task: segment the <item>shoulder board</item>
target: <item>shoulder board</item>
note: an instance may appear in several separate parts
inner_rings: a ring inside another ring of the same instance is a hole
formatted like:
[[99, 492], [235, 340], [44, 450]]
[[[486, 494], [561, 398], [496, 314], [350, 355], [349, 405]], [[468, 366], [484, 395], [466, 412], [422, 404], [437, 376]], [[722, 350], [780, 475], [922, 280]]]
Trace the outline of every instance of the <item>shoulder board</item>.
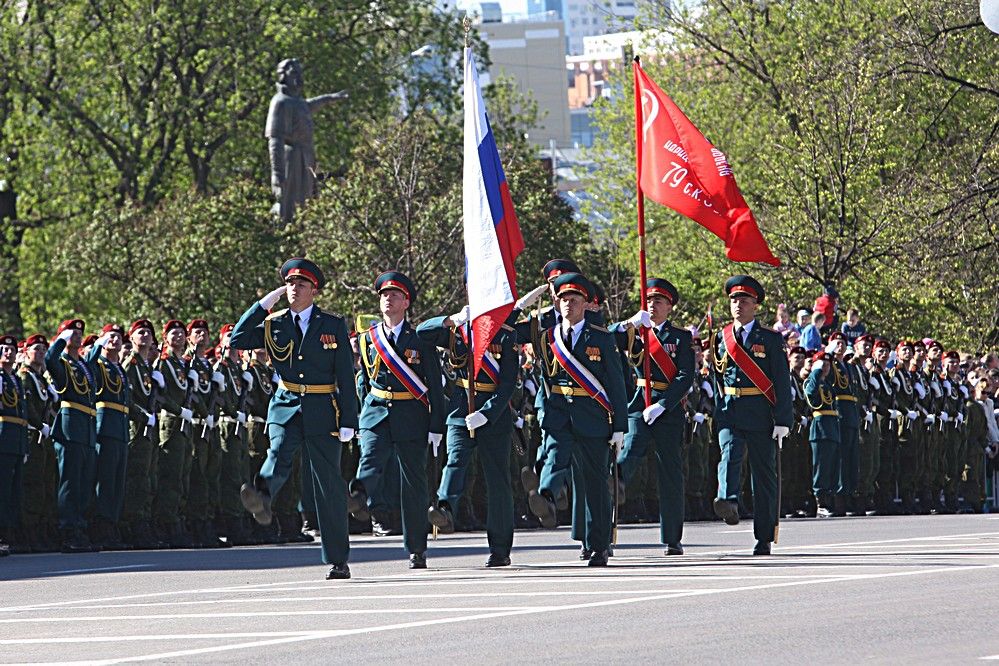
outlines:
[[331, 312], [323, 311], [322, 314], [327, 315], [335, 319], [345, 319], [345, 317], [341, 314], [337, 312]]
[[515, 330], [513, 327], [505, 323], [504, 323], [502, 324], [501, 325], [501, 329], [507, 331], [511, 331], [511, 332]]
[[589, 329], [592, 330], [600, 331], [602, 332], [609, 333], [608, 329], [606, 327], [597, 325], [592, 323], [589, 324]]
[[771, 328], [762, 325], [758, 325], [758, 329], [765, 332], [771, 333], [775, 335], [780, 335], [777, 331]]
[[276, 318], [286, 313], [289, 310], [287, 308], [270, 313], [266, 318], [266, 320], [271, 320]]

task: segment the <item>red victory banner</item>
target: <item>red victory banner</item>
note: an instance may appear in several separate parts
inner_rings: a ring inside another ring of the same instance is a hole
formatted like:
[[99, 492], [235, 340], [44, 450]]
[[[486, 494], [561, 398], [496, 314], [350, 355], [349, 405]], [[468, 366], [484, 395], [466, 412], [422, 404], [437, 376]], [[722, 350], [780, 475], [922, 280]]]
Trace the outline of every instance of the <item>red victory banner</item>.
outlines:
[[738, 187], [731, 168], [724, 154], [712, 145], [676, 105], [645, 73], [636, 56], [633, 68], [635, 85], [637, 178], [640, 209], [639, 234], [644, 239], [642, 195], [674, 210], [700, 224], [724, 241], [728, 259], [739, 262], [761, 262], [777, 266], [781, 263], [772, 253]]

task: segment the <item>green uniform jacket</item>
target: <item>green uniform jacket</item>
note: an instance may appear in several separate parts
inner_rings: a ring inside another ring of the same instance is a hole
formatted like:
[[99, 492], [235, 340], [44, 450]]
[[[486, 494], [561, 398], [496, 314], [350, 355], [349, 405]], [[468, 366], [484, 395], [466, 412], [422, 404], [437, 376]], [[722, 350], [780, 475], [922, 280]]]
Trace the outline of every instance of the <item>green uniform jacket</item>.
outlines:
[[85, 411], [70, 407], [66, 402], [71, 402], [82, 406], [88, 410], [96, 410], [95, 384], [94, 369], [82, 360], [75, 360], [65, 353], [66, 341], [57, 338], [48, 349], [45, 356], [46, 367], [61, 398], [60, 411], [53, 435], [54, 440], [64, 443], [74, 443], [96, 448], [96, 417]]
[[821, 369], [813, 369], [805, 380], [803, 388], [808, 406], [812, 409], [809, 437], [811, 441], [827, 440], [840, 441], [840, 418], [836, 413], [815, 415], [815, 413], [821, 411], [835, 412], [833, 384], [828, 380], [832, 373], [822, 380]]
[[32, 443], [37, 442], [40, 437], [40, 431], [43, 424], [52, 426], [53, 417], [57, 411], [57, 407], [54, 403], [54, 399], [49, 391], [46, 378], [26, 365], [20, 368], [18, 373], [23, 383], [27, 418], [31, 431], [28, 436]]
[[[131, 352], [121, 365], [125, 370], [129, 385], [131, 398], [129, 415], [134, 432], [140, 436], [145, 430], [149, 415], [159, 410], [159, 404], [153, 405], [153, 387], [155, 382], [152, 378], [152, 366], [136, 352]], [[157, 385], [156, 389], [157, 394], [161, 391]]]
[[[612, 334], [604, 328], [586, 320], [571, 351], [573, 355], [604, 386], [613, 410], [612, 416], [596, 401], [588, 397], [570, 397], [551, 391], [550, 386], [578, 387], [575, 382], [556, 360], [548, 342], [548, 329], [541, 331], [535, 347], [535, 352], [543, 369], [548, 388], [538, 394], [545, 394], [542, 426], [547, 432], [570, 429], [578, 435], [586, 437], [609, 437], [614, 432], [628, 432], [627, 399], [618, 349]], [[555, 334], [560, 334], [560, 326], [556, 325]], [[587, 351], [598, 351], [594, 355]]]
[[[0, 391], [0, 418], [0, 442], [0, 454], [10, 454], [23, 456], [28, 450], [27, 428], [26, 421], [28, 415], [23, 381], [17, 374], [0, 371], [0, 379], [2, 379], [2, 391]], [[5, 419], [16, 419], [25, 423], [16, 423]]]
[[840, 361], [832, 361], [833, 365], [830, 375], [833, 379], [832, 384], [838, 411], [844, 427], [859, 429], [860, 421], [856, 389], [858, 383], [856, 375], [856, 367]]
[[[757, 320], [749, 334], [745, 347], [750, 356], [773, 383], [776, 403], [773, 407], [764, 395], [737, 396], [725, 394], [724, 387], [750, 388], [755, 386], [749, 378], [727, 355], [721, 333], [717, 332], [713, 335], [710, 349], [715, 359], [714, 373], [716, 386], [715, 424], [717, 428], [728, 428], [752, 431], [771, 431], [775, 425], [791, 427], [793, 423], [793, 410], [790, 386], [790, 369], [784, 349], [784, 342], [781, 334], [762, 326]], [[753, 346], [762, 346], [762, 350], [754, 355]]]
[[[499, 380], [494, 392], [475, 391], [475, 408], [490, 421], [486, 428], [495, 424], [507, 427], [513, 419], [510, 401], [516, 387], [519, 374], [519, 360], [515, 348], [515, 333], [508, 327], [503, 327], [490, 344], [490, 351], [499, 363]], [[456, 379], [467, 379], [468, 371], [465, 361], [468, 356], [468, 348], [462, 335], [455, 329], [443, 326], [446, 317], [435, 317], [420, 324], [417, 328], [417, 333], [420, 338], [439, 348], [448, 350], [451, 363]], [[448, 398], [448, 416], [445, 425], [465, 426], [464, 418], [468, 413], [467, 390], [453, 383]], [[493, 379], [481, 369], [476, 379], [478, 383], [493, 384]]]
[[[661, 327], [651, 329], [649, 334], [657, 337], [676, 365], [677, 374], [664, 390], [653, 387], [651, 396], [653, 404], [658, 403], [666, 410], [656, 421], [679, 423], [685, 421], [685, 411], [680, 405], [693, 384], [694, 366], [694, 356], [692, 346], [692, 336], [690, 332], [672, 325], [667, 320]], [[644, 378], [644, 346], [639, 333], [620, 323], [611, 326], [610, 330], [614, 333], [619, 347], [626, 350], [639, 378]], [[628, 406], [629, 414], [640, 415], [645, 408], [645, 388], [636, 385]], [[653, 383], [667, 383], [667, 376], [654, 360], [650, 358], [650, 372]]]
[[[347, 325], [342, 317], [321, 311], [318, 306], [314, 306], [307, 331], [299, 348], [291, 311], [283, 310], [270, 314], [258, 303], [254, 303], [242, 316], [231, 333], [230, 343], [234, 348], [249, 350], [267, 348], [277, 374], [283, 381], [308, 385], [336, 385], [335, 394], [317, 393], [299, 394], [279, 386], [269, 404], [267, 422], [284, 425], [301, 411], [306, 436], [336, 434], [339, 428], [358, 428], [357, 402], [353, 398], [353, 360]], [[269, 335], [265, 335], [265, 328], [269, 329]]]
[[428, 389], [429, 409], [420, 401], [415, 399], [394, 401], [373, 395], [372, 389], [397, 393], [407, 393], [406, 387], [381, 361], [372, 343], [370, 330], [359, 334], [358, 339], [362, 362], [362, 366], [357, 384], [359, 399], [361, 403], [360, 429], [372, 429], [388, 418], [396, 424], [411, 423], [414, 431], [427, 430], [432, 433], [443, 434], [446, 412], [440, 359], [435, 346], [422, 339], [407, 320], [403, 324], [399, 337], [395, 342], [395, 348], [399, 355], [420, 378]]
[[[96, 395], [98, 408], [96, 429], [99, 438], [108, 438], [124, 442], [129, 442], [129, 412], [131, 401], [131, 391], [126, 374], [121, 365], [112, 362], [100, 355], [101, 348], [95, 344], [87, 355], [87, 364], [93, 368], [97, 386]], [[119, 406], [123, 409], [117, 409], [110, 405]]]

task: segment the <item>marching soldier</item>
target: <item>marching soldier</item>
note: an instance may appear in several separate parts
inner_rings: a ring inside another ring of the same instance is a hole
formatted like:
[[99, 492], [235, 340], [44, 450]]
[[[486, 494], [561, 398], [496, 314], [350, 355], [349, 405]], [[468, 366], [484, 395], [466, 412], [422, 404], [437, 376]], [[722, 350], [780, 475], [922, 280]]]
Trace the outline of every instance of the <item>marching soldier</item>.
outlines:
[[19, 371], [19, 376], [24, 388], [28, 425], [28, 458], [22, 473], [23, 485], [22, 521], [28, 544], [33, 552], [47, 552], [58, 548], [58, 540], [54, 538], [57, 518], [54, 508], [58, 475], [57, 462], [52, 440], [52, 429], [58, 408], [57, 397], [49, 388], [44, 374], [45, 370], [44, 357], [49, 344], [47, 338], [36, 333], [25, 340], [24, 362]]
[[509, 566], [513, 537], [513, 500], [510, 461], [514, 423], [511, 399], [517, 386], [520, 369], [514, 330], [505, 324], [488, 345], [474, 384], [475, 402], [473, 411], [469, 412], [468, 394], [472, 344], [468, 305], [462, 311], [449, 317], [437, 317], [422, 323], [417, 329], [418, 335], [430, 344], [448, 351], [448, 360], [456, 378], [448, 403], [447, 432], [447, 461], [437, 493], [437, 501], [429, 508], [428, 519], [444, 533], [454, 532], [454, 511], [465, 490], [465, 480], [473, 452], [477, 451], [485, 479], [487, 500], [486, 529], [490, 553], [486, 567]]
[[718, 470], [719, 486], [714, 506], [716, 514], [732, 526], [739, 523], [737, 500], [740, 488], [742, 461], [748, 449], [753, 484], [754, 532], [757, 541], [753, 555], [769, 555], [774, 537], [778, 510], [775, 449], [789, 433], [793, 418], [790, 385], [790, 373], [781, 335], [763, 327], [754, 318], [765, 296], [762, 285], [750, 276], [738, 275], [727, 280], [725, 287], [734, 321], [712, 337], [711, 347], [717, 399], [715, 414], [721, 452]]
[[88, 537], [86, 512], [89, 507], [93, 491], [96, 461], [96, 383], [93, 369], [79, 357], [83, 338], [84, 322], [79, 319], [63, 321], [58, 328], [56, 339], [46, 352], [45, 361], [46, 367], [60, 396], [60, 411], [53, 434], [59, 469], [59, 490], [58, 494], [59, 520], [63, 552], [90, 552], [94, 549]]
[[0, 339], [0, 556], [7, 555], [11, 552], [29, 552], [29, 547], [20, 536], [22, 489], [22, 474], [24, 459], [28, 451], [28, 425], [24, 386], [16, 371], [15, 362], [19, 341], [12, 335], [2, 335]]
[[194, 387], [199, 378], [197, 372], [190, 368], [184, 357], [187, 344], [187, 330], [182, 321], [170, 320], [163, 327], [163, 351], [154, 368], [163, 376], [165, 386], [162, 390], [161, 411], [159, 418], [159, 447], [157, 453], [157, 481], [152, 513], [156, 527], [158, 539], [174, 548], [190, 548], [193, 544], [190, 535], [185, 528], [181, 515], [187, 480], [190, 474], [192, 455], [192, 435], [194, 416], [192, 408]]
[[139, 319], [131, 323], [127, 334], [132, 347], [122, 364], [127, 378], [131, 400], [129, 415], [129, 433], [122, 518], [128, 543], [138, 549], [153, 549], [165, 546], [155, 536], [151, 522], [153, 466], [155, 452], [158, 448], [159, 435], [158, 418], [165, 381], [161, 372], [154, 369], [148, 358], [155, 345], [155, 336], [152, 323], [146, 319]]
[[541, 331], [535, 349], [542, 367], [545, 385], [542, 422], [547, 452], [538, 490], [529, 493], [529, 506], [545, 527], [554, 527], [557, 521], [555, 499], [567, 484], [570, 464], [580, 477], [576, 487], [585, 506], [586, 522], [582, 548], [592, 552], [588, 566], [606, 566], [611, 542], [610, 495], [607, 483], [610, 451], [608, 446], [621, 447], [627, 427], [627, 408], [622, 371], [616, 344], [607, 329], [587, 321], [584, 307], [594, 291], [588, 280], [578, 273], [563, 273], [553, 280], [562, 320]]
[[95, 371], [97, 406], [97, 433], [98, 451], [96, 473], [97, 483], [96, 487], [95, 518], [92, 533], [92, 542], [102, 550], [122, 550], [128, 547], [122, 540], [119, 527], [123, 506], [129, 435], [130, 389], [126, 374], [119, 361], [125, 331], [119, 324], [108, 324], [102, 329], [102, 333], [87, 356], [87, 362]]
[[[318, 520], [322, 535], [322, 559], [331, 566], [326, 579], [350, 578], [348, 530], [346, 504], [347, 491], [340, 469], [342, 443], [350, 442], [358, 425], [356, 403], [353, 397], [353, 365], [347, 327], [343, 317], [323, 312], [313, 302], [327, 281], [317, 265], [307, 259], [295, 258], [285, 262], [280, 271], [286, 285], [275, 289], [247, 310], [231, 332], [230, 343], [236, 349], [266, 349], [280, 378], [279, 386], [269, 404], [267, 420], [270, 443], [267, 459], [251, 483], [241, 487], [241, 501], [259, 524], [268, 525], [272, 522], [271, 499], [287, 481], [296, 451], [304, 445], [317, 495]], [[291, 308], [267, 314], [284, 294]]]
[[425, 569], [428, 522], [427, 509], [428, 490], [426, 470], [428, 443], [436, 456], [443, 436], [445, 413], [440, 362], [436, 349], [420, 338], [405, 316], [417, 296], [416, 287], [406, 275], [397, 271], [388, 271], [375, 278], [374, 287], [379, 296], [382, 321], [357, 337], [363, 366], [357, 386], [361, 403], [359, 440], [361, 453], [357, 474], [351, 485], [351, 512], [357, 517], [363, 514], [366, 508], [379, 523], [386, 522], [389, 505], [385, 499], [384, 474], [394, 452], [398, 458], [403, 539], [411, 569]]
[[[683, 439], [686, 422], [685, 399], [693, 383], [694, 373], [694, 357], [691, 332], [670, 324], [669, 317], [679, 298], [676, 288], [666, 279], [652, 278], [647, 280], [645, 287], [649, 312], [641, 311], [627, 323], [631, 326], [617, 325], [611, 329], [617, 334], [619, 347], [627, 349], [638, 378], [636, 388], [628, 405], [628, 430], [624, 440], [624, 446], [617, 460], [625, 488], [652, 443], [656, 452], [661, 539], [667, 555], [683, 555], [681, 540], [684, 518], [683, 461]], [[633, 330], [638, 326], [650, 327], [647, 348]], [[644, 356], [649, 355], [649, 377], [645, 376]], [[646, 407], [646, 389], [650, 389], [651, 403]]]
[[812, 452], [812, 488], [818, 504], [817, 514], [822, 517], [834, 516], [833, 499], [840, 486], [839, 469], [840, 458], [839, 451], [842, 422], [840, 414], [835, 405], [836, 389], [834, 382], [836, 376], [834, 370], [835, 358], [824, 351], [814, 354], [812, 361], [812, 368], [803, 386], [806, 401], [812, 411], [809, 436]]

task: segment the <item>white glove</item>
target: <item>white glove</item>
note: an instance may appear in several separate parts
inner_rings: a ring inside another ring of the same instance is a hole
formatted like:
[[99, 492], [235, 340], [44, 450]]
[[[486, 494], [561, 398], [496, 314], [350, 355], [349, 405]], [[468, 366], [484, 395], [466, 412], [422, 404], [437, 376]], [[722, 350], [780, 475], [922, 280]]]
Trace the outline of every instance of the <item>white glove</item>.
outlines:
[[281, 296], [285, 294], [287, 290], [286, 286], [283, 285], [275, 289], [264, 297], [260, 299], [259, 303], [265, 310], [271, 310], [281, 297]]
[[789, 427], [785, 426], [775, 425], [772, 435], [773, 439], [779, 440], [787, 436], [790, 431]]
[[537, 391], [537, 387], [534, 381], [528, 378], [524, 383], [524, 388], [532, 397], [536, 395]]
[[704, 423], [706, 419], [706, 415], [700, 412], [696, 412], [692, 417], [694, 422], [700, 424]]
[[652, 425], [658, 417], [664, 413], [665, 409], [662, 405], [657, 402], [647, 407], [643, 411], [643, 418], [648, 425]]
[[964, 421], [964, 414], [959, 412], [956, 417], [956, 423], [961, 425]]
[[516, 429], [522, 429], [524, 426], [524, 421], [523, 417], [519, 416], [516, 419], [514, 424]]
[[710, 382], [706, 380], [703, 380], [701, 386], [702, 390], [706, 393], [709, 398], [714, 398], [714, 393], [713, 388]]
[[449, 317], [454, 327], [461, 327], [469, 321], [470, 317], [470, 306], [466, 304], [458, 313], [453, 314]]
[[815, 360], [812, 365], [812, 369], [815, 370], [821, 371], [824, 366], [824, 361], [822, 360]]
[[871, 424], [874, 420], [874, 416], [873, 412], [868, 411], [866, 414], [864, 419], [866, 423]]
[[918, 416], [917, 412], [912, 410], [909, 410], [906, 414], [907, 418], [911, 421], [914, 421]]
[[208, 429], [214, 429], [215, 425], [215, 417], [212, 415], [210, 415], [205, 418], [206, 424]]
[[341, 442], [344, 443], [348, 442], [353, 439], [354, 435], [354, 430], [355, 429], [351, 428], [339, 427], [338, 437]]
[[515, 304], [515, 309], [523, 311], [535, 303], [538, 299], [549, 287], [547, 283], [537, 287], [527, 294], [518, 299]]
[[43, 423], [40, 430], [41, 436], [43, 438], [48, 438], [51, 432], [49, 425]]
[[952, 383], [948, 380], [950, 379], [945, 379], [943, 382], [943, 387], [949, 392], [952, 387]]
[[48, 384], [47, 388], [49, 392], [53, 399], [58, 400], [60, 399], [60, 394], [54, 384]]
[[254, 383], [253, 374], [245, 370], [242, 374], [242, 378], [246, 385], [246, 390], [252, 390]]
[[624, 438], [624, 432], [613, 432], [609, 442], [615, 449], [617, 455], [621, 455], [620, 454], [623, 448]]
[[432, 432], [428, 434], [428, 442], [432, 448], [433, 456], [436, 457], [438, 456], [440, 445], [443, 439], [443, 435], [438, 433], [432, 433]]
[[926, 394], [926, 390], [921, 383], [916, 383], [914, 386], [917, 393], [920, 399], [924, 398]]
[[147, 418], [147, 424], [145, 424], [149, 427], [152, 427], [156, 425], [156, 415], [154, 414], [149, 414]]
[[889, 418], [893, 420], [898, 420], [901, 416], [901, 412], [898, 411], [893, 409], [889, 409]]
[[245, 424], [247, 420], [247, 417], [245, 413], [241, 411], [237, 411], [236, 415], [236, 419], [238, 423], [243, 424]]
[[479, 411], [474, 411], [466, 416], [465, 419], [466, 425], [469, 430], [474, 430], [480, 428], [488, 423], [488, 418]]
[[946, 423], [950, 421], [950, 417], [948, 413], [943, 411], [942, 411], [939, 416], [940, 420], [945, 423]]
[[808, 417], [806, 416], [802, 416], [800, 420], [801, 427], [803, 428], [808, 426]]
[[212, 380], [216, 385], [220, 391], [225, 391], [225, 382], [223, 374], [221, 372], [215, 371], [212, 376]]
[[644, 310], [640, 310], [627, 320], [627, 324], [634, 328], [644, 327], [648, 328], [652, 328], [652, 320], [649, 312]]
[[936, 419], [935, 415], [931, 413], [932, 414], [928, 414], [924, 420], [924, 424], [930, 425], [934, 423]]
[[277, 372], [273, 372], [271, 377], [272, 383], [277, 384], [279, 383], [280, 379], [280, 377]]
[[828, 342], [825, 348], [825, 352], [828, 354], [835, 354], [838, 348], [838, 340]]
[[199, 380], [199, 376], [197, 372], [197, 371], [192, 368], [188, 371], [187, 375], [189, 380], [197, 382]]
[[57, 337], [57, 339], [66, 341], [67, 343], [73, 334], [75, 329], [69, 328], [61, 332]]
[[165, 388], [165, 380], [163, 375], [160, 371], [156, 370], [152, 370], [151, 375], [151, 379], [156, 382], [159, 386], [161, 390]]
[[29, 454], [25, 453], [27, 454], [24, 454], [22, 464], [27, 464], [29, 459]]
[[874, 375], [872, 374], [869, 379], [870, 383], [875, 389], [880, 390], [881, 386], [880, 383]]
[[100, 347], [105, 347], [110, 337], [110, 333], [102, 333], [95, 342], [94, 345]]
[[188, 422], [193, 422], [193, 411], [187, 408], [182, 408], [180, 416], [184, 420]]

